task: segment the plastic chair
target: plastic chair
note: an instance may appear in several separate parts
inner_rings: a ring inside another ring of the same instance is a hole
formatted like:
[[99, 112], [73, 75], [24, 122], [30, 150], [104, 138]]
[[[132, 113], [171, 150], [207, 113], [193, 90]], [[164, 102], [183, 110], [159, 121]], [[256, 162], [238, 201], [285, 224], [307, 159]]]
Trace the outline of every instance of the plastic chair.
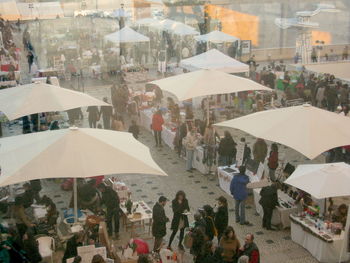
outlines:
[[53, 238], [49, 236], [45, 236], [37, 238], [37, 241], [39, 245], [39, 252], [43, 259], [46, 258], [50, 257], [51, 259], [51, 263], [53, 263], [53, 253], [55, 250], [55, 242]]

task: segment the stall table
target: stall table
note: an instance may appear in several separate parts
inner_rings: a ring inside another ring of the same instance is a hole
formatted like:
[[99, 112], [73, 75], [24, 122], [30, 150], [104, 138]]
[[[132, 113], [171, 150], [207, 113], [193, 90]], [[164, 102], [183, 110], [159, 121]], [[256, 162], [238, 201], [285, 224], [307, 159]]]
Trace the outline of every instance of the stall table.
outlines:
[[[239, 173], [239, 171], [234, 164], [230, 166], [221, 166], [217, 168], [220, 188], [228, 194], [231, 195], [230, 189], [230, 185], [234, 174]], [[248, 176], [251, 183], [259, 182], [259, 180], [256, 175], [252, 174], [251, 172], [247, 171], [246, 173]]]
[[[278, 189], [278, 197], [280, 205], [274, 209], [271, 221], [272, 225], [278, 225], [282, 226], [283, 229], [286, 228], [290, 227], [291, 222], [290, 221], [289, 215], [290, 215], [297, 212], [298, 211], [298, 207], [294, 205], [294, 200], [282, 191]], [[261, 205], [259, 204], [260, 198], [260, 194], [261, 188], [258, 188], [253, 190], [254, 200], [256, 211], [262, 218], [263, 214], [263, 209]]]
[[48, 68], [46, 69], [42, 69], [38, 70], [39, 77], [55, 76], [59, 75], [58, 74], [58, 70], [53, 68]]
[[[291, 237], [294, 242], [300, 245], [309, 251], [319, 262], [326, 263], [334, 263], [339, 262], [339, 258], [341, 253], [345, 235], [343, 230], [340, 235], [334, 235], [330, 233], [326, 233], [318, 230], [312, 222], [312, 219], [305, 218], [301, 218], [295, 215], [290, 215], [291, 223]], [[344, 247], [342, 259], [343, 262], [350, 259], [349, 254], [345, 251], [348, 250]]]
[[[143, 201], [136, 201], [138, 202], [133, 202], [133, 206], [132, 210], [134, 214], [128, 215], [127, 210], [124, 203], [121, 204], [121, 209], [124, 215], [123, 218], [123, 224], [127, 230], [128, 227], [132, 228], [131, 229], [131, 236], [133, 237], [137, 236], [135, 231], [137, 227], [141, 227], [144, 228], [145, 226], [145, 221], [148, 220], [149, 222], [148, 234], [151, 234], [152, 218], [152, 211], [147, 204]], [[136, 209], [134, 212], [135, 207]]]

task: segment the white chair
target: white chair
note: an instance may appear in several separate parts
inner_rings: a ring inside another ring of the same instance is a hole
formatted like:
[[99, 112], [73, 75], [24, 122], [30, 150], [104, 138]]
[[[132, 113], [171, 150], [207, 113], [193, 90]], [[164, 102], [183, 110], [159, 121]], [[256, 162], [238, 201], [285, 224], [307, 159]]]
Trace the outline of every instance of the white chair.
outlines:
[[51, 263], [53, 263], [53, 253], [55, 250], [55, 242], [53, 238], [48, 236], [45, 236], [37, 238], [37, 241], [39, 245], [39, 252], [43, 259], [51, 257]]

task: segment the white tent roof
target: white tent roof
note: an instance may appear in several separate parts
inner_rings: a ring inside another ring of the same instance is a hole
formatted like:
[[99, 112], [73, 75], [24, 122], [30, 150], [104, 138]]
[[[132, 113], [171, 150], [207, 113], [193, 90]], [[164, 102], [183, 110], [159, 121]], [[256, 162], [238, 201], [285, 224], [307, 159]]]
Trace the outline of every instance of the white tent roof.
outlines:
[[164, 91], [169, 92], [177, 97], [181, 101], [197, 97], [221, 94], [226, 94], [235, 92], [257, 90], [272, 91], [271, 89], [264, 86], [249, 79], [236, 76], [219, 71], [213, 70], [198, 70], [193, 72], [178, 75], [150, 82], [150, 83], [158, 86]]
[[220, 31], [219, 31], [216, 30], [204, 35], [195, 36], [194, 38], [198, 41], [206, 41], [218, 43], [225, 42], [233, 42], [239, 40], [239, 38], [235, 37]]
[[349, 70], [350, 66], [350, 62], [335, 62], [333, 63], [327, 63], [313, 64], [305, 65], [305, 68], [310, 71], [318, 73], [327, 73], [333, 75], [337, 78], [342, 79], [348, 81], [350, 81], [350, 72]]
[[224, 54], [216, 49], [212, 49], [204, 53], [180, 61], [180, 66], [186, 68], [190, 70], [203, 69], [214, 69], [226, 72], [227, 73], [234, 73], [249, 72], [249, 66], [230, 57]]
[[230, 120], [215, 124], [213, 125], [238, 129], [251, 134], [256, 137], [280, 143], [292, 148], [301, 153], [310, 159], [314, 159], [319, 155], [324, 152], [337, 147], [349, 145], [350, 141], [350, 118], [306, 104], [304, 105], [262, 111], [258, 112]]
[[37, 18], [40, 19], [56, 19], [58, 15], [60, 17], [64, 17], [64, 15], [63, 11], [59, 2], [39, 2], [37, 3], [30, 3], [33, 8], [30, 8], [30, 5], [27, 3], [17, 3], [17, 6], [22, 20], [32, 20]]
[[315, 164], [299, 165], [295, 171], [291, 175], [284, 183], [289, 184], [306, 192], [319, 199], [331, 197], [346, 196], [350, 195], [350, 191], [349, 187], [350, 181], [350, 165], [343, 162], [339, 163]]
[[84, 178], [98, 175], [119, 174], [150, 174], [166, 176], [165, 172], [158, 166], [152, 158], [149, 148], [138, 141], [129, 133], [100, 129], [74, 128], [52, 131], [48, 131], [8, 137], [0, 139], [1, 146], [0, 151], [1, 169], [0, 186], [4, 186], [34, 179], [55, 178]]
[[159, 25], [160, 21], [160, 20], [153, 18], [143, 18], [141, 19], [140, 19], [136, 21], [135, 22], [136, 25], [149, 26], [155, 25]]
[[9, 21], [17, 20], [19, 17], [20, 19], [20, 14], [17, 8], [17, 5], [15, 0], [0, 0], [0, 16], [5, 20], [11, 20]]
[[149, 38], [137, 32], [129, 27], [126, 26], [119, 31], [109, 34], [104, 37], [105, 40], [108, 41], [115, 43], [119, 43], [136, 42], [148, 42], [149, 40]]
[[179, 35], [197, 35], [200, 33], [194, 29], [196, 28], [194, 28], [183, 23], [168, 19], [165, 19], [160, 21], [158, 22], [160, 23], [151, 25], [159, 29], [164, 30], [170, 31], [172, 33]]

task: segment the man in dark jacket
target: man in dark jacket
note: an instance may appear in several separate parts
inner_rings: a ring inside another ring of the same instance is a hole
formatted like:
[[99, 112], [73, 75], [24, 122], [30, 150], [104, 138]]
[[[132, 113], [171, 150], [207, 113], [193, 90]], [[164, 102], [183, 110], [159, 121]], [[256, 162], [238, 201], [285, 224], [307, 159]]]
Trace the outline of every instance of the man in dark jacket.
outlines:
[[158, 201], [154, 206], [153, 209], [153, 213], [152, 220], [153, 218], [152, 229], [152, 233], [155, 238], [153, 251], [159, 251], [161, 247], [163, 240], [163, 238], [166, 234], [166, 223], [170, 220], [166, 217], [164, 208], [167, 202], [168, 201], [166, 197], [162, 196], [161, 195]]
[[40, 179], [35, 179], [37, 180], [31, 180], [30, 183], [32, 192], [33, 192], [34, 198], [38, 204], [39, 202], [40, 204], [41, 199], [39, 193], [40, 192], [42, 188]]
[[118, 195], [111, 187], [107, 186], [103, 183], [101, 183], [97, 188], [101, 191], [102, 195], [101, 203], [106, 205], [107, 211], [106, 220], [108, 233], [111, 237], [113, 233], [113, 219], [114, 221], [114, 229], [116, 237], [117, 239], [119, 235], [119, 222], [120, 218], [119, 214], [120, 206], [120, 200]]
[[[113, 113], [113, 107], [111, 106], [101, 106], [100, 109], [100, 114], [102, 115], [103, 125], [104, 129], [110, 129], [111, 127], [111, 120]], [[106, 96], [103, 100], [104, 102], [108, 103], [108, 100]]]
[[84, 236], [82, 232], [78, 232], [80, 233], [76, 233], [67, 241], [66, 248], [62, 261], [64, 263], [65, 263], [67, 259], [74, 257], [78, 255], [77, 251], [77, 247], [78, 247], [83, 245], [82, 240], [83, 242], [83, 236]]
[[235, 159], [237, 150], [236, 149], [236, 144], [233, 139], [231, 135], [228, 131], [225, 131], [224, 134], [224, 138], [221, 139], [218, 150], [219, 155], [220, 165], [227, 166], [231, 165], [233, 163], [233, 159]]
[[259, 202], [263, 209], [263, 228], [265, 228], [268, 230], [273, 230], [271, 227], [271, 222], [272, 214], [274, 209], [278, 204], [278, 199], [277, 188], [275, 183], [272, 184], [272, 185], [264, 187], [261, 189], [260, 194], [261, 198]]
[[230, 187], [231, 194], [232, 194], [235, 200], [235, 209], [236, 223], [240, 222], [241, 225], [248, 224], [250, 223], [245, 220], [245, 201], [248, 195], [247, 188], [246, 186], [249, 182], [249, 178], [245, 173], [246, 169], [244, 165], [239, 168], [239, 174], [235, 174], [231, 182]]

